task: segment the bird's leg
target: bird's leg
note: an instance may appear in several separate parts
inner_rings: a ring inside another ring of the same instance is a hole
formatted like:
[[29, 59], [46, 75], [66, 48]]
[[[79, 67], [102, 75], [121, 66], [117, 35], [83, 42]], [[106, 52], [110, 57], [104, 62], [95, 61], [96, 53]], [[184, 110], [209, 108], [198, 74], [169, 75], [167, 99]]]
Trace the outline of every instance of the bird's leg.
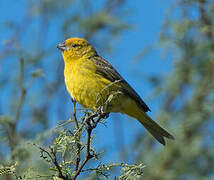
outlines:
[[[97, 110], [98, 111], [94, 112], [94, 114], [89, 117], [92, 117], [87, 119], [90, 119], [93, 125], [92, 126], [94, 129], [100, 121], [101, 119], [105, 119], [109, 117], [109, 112], [107, 113], [108, 112], [104, 112], [103, 107], [104, 106], [100, 106]], [[97, 116], [97, 120], [94, 120], [94, 118], [96, 118]]]
[[103, 111], [104, 107], [102, 106], [100, 106], [98, 107], [96, 112], [99, 114], [101, 114]]
[[102, 118], [107, 119], [108, 118], [110, 113], [108, 112], [109, 113], [104, 113], [105, 116]]
[[76, 101], [72, 96], [71, 99], [72, 103], [76, 103]]
[[99, 116], [102, 116], [100, 117], [105, 119], [108, 118], [110, 113], [109, 112], [105, 112], [104, 110], [104, 106], [100, 106], [98, 109]]
[[104, 108], [105, 110], [104, 106], [100, 106], [99, 108], [98, 106], [97, 112], [99, 116], [103, 116], [101, 117], [105, 119], [109, 117], [109, 113], [105, 112]]

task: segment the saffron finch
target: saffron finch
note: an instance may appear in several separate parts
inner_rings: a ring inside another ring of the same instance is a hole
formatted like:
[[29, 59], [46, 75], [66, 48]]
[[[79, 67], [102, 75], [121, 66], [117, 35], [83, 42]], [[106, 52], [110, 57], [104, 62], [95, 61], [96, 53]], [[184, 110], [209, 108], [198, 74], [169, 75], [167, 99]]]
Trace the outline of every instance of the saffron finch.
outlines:
[[65, 65], [64, 70], [64, 74], [65, 82], [67, 90], [71, 96], [73, 98], [79, 103], [83, 106], [95, 112], [98, 108], [102, 107], [104, 112], [118, 112], [132, 117], [138, 120], [151, 134], [154, 138], [158, 140], [161, 144], [165, 145], [165, 138], [174, 139], [172, 135], [171, 135], [150, 118], [146, 113], [151, 110], [149, 108], [136, 92], [121, 76], [113, 67], [110, 63], [98, 55], [98, 54], [94, 48], [87, 40], [80, 38], [71, 38], [62, 43], [57, 45], [57, 48], [61, 50]]

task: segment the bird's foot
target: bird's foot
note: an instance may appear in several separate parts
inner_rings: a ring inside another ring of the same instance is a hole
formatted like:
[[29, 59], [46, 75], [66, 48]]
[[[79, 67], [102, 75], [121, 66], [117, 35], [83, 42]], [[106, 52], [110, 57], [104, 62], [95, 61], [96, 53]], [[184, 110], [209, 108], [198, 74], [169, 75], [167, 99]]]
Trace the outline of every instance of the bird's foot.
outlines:
[[110, 113], [109, 112], [105, 112], [104, 110], [104, 106], [100, 106], [97, 110], [98, 116], [100, 116], [100, 117], [105, 119], [108, 118]]

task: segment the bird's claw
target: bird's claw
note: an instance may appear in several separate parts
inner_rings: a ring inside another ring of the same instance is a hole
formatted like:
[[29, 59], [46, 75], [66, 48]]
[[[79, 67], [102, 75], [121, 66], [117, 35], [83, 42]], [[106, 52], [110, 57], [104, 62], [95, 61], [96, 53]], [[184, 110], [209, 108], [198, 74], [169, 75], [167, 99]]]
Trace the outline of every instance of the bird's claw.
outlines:
[[101, 107], [98, 107], [97, 111], [99, 115], [103, 116], [104, 119], [108, 118], [110, 113], [109, 112], [105, 112], [104, 110], [104, 106], [99, 106]]

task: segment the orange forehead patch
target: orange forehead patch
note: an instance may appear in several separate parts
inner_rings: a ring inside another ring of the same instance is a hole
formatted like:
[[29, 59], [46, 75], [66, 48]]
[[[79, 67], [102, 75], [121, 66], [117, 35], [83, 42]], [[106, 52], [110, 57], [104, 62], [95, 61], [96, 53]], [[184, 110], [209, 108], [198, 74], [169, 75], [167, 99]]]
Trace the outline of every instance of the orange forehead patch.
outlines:
[[73, 37], [75, 38], [70, 38], [66, 40], [65, 41], [66, 44], [70, 44], [74, 43], [79, 44], [89, 44], [88, 41], [82, 38], [81, 38]]

